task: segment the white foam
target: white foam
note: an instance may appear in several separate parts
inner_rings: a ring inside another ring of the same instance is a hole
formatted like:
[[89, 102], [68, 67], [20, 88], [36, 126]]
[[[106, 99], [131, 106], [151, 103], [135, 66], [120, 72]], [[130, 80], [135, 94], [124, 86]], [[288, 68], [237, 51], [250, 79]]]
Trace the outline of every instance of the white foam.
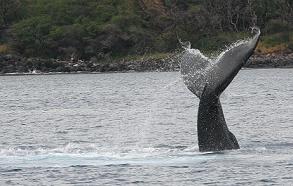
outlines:
[[201, 51], [197, 49], [194, 49], [190, 48], [192, 49], [187, 49], [185, 50], [191, 54], [196, 55], [194, 56], [199, 56], [199, 57], [204, 59], [210, 62], [212, 62], [212, 59], [211, 59], [204, 55]]
[[176, 148], [160, 148], [148, 147], [142, 148], [136, 147], [125, 149], [115, 149], [99, 148], [94, 144], [90, 144], [84, 145], [71, 143], [66, 145], [55, 148], [29, 148], [22, 147], [0, 148], [0, 166], [3, 167], [63, 167], [83, 165], [97, 166], [106, 165], [119, 165], [123, 164], [140, 165], [161, 165], [165, 164], [169, 165], [186, 163], [202, 161], [215, 157], [206, 157], [199, 153], [196, 147], [185, 148], [184, 150]]
[[239, 40], [233, 43], [224, 49], [220, 54], [214, 61], [214, 63], [217, 63], [219, 60], [220, 59], [224, 56], [224, 54], [231, 50], [231, 49], [239, 46], [244, 43], [250, 41], [247, 39], [245, 40]]

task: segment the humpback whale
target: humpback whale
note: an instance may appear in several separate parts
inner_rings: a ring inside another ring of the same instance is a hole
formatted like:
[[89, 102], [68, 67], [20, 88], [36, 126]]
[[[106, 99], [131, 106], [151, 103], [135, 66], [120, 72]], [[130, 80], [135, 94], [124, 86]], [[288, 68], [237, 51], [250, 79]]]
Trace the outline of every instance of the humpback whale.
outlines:
[[203, 152], [208, 151], [216, 151], [238, 149], [240, 148], [236, 138], [229, 130], [225, 120], [220, 100], [220, 95], [228, 86], [240, 70], [247, 62], [249, 58], [253, 53], [259, 40], [260, 34], [260, 29], [255, 27], [251, 29], [254, 35], [251, 39], [238, 42], [229, 47], [226, 51], [222, 52], [217, 58], [213, 59], [206, 57], [198, 50], [190, 48], [190, 45], [182, 48], [186, 49], [181, 57], [180, 70], [184, 83], [190, 91], [200, 99], [198, 113], [197, 127], [199, 151]]

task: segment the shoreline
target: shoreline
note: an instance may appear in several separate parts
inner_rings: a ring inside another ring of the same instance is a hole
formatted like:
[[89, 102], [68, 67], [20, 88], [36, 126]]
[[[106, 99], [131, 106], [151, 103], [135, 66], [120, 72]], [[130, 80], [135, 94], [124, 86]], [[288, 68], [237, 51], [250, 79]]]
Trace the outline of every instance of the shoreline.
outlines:
[[[31, 73], [2, 73], [1, 72], [0, 77], [3, 76], [42, 76], [59, 75], [80, 75], [84, 74], [88, 75], [103, 74], [108, 74], [127, 73], [139, 73], [158, 72], [179, 72], [179, 70], [174, 70], [176, 71], [117, 71], [99, 72], [82, 71], [80, 72], [57, 72]], [[293, 69], [293, 66], [287, 66], [283, 67], [256, 67], [258, 68], [252, 67], [244, 67], [240, 70], [260, 70], [279, 69]]]
[[48, 72], [32, 73], [0, 73], [0, 76], [33, 76], [50, 75], [64, 75], [81, 74], [107, 74], [124, 73], [136, 73], [136, 71], [117, 71], [101, 72], [97, 72], [83, 71], [79, 71], [77, 72]]
[[[76, 61], [62, 61], [54, 59], [26, 58], [12, 55], [0, 56], [0, 76], [47, 75], [70, 74], [90, 74], [113, 73], [149, 72], [162, 72], [179, 71], [180, 69], [179, 63], [180, 59], [180, 54], [170, 54], [162, 57], [154, 56], [147, 57], [134, 60], [127, 60], [123, 59], [119, 60], [114, 60], [110, 62], [98, 62], [93, 60], [85, 61], [80, 60]], [[293, 68], [293, 53], [289, 54], [275, 54], [261, 55], [255, 54], [250, 58], [248, 62], [244, 67], [246, 69], [256, 69], [279, 68]]]

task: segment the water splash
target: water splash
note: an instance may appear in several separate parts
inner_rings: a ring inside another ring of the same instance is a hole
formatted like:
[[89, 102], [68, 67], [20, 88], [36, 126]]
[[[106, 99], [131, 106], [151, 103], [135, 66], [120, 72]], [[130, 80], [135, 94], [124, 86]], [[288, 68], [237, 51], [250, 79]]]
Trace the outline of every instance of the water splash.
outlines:
[[[35, 167], [61, 167], [84, 166], [116, 166], [147, 165], [174, 166], [181, 165], [187, 165], [187, 166], [216, 159], [240, 159], [244, 158], [246, 159], [252, 156], [250, 153], [252, 151], [252, 147], [247, 148], [237, 151], [213, 152], [204, 152], [206, 153], [199, 152], [197, 146], [180, 146], [160, 145], [152, 147], [146, 147], [142, 148], [132, 147], [116, 149], [102, 148], [97, 146], [97, 144], [89, 144], [69, 143], [54, 148], [44, 147], [40, 147], [22, 146], [6, 148], [0, 148], [0, 167], [5, 168], [14, 167], [12, 168]], [[261, 148], [256, 151], [262, 153], [267, 149]], [[252, 152], [256, 152], [254, 148]]]
[[218, 56], [214, 56], [210, 58], [204, 55], [200, 50], [191, 48], [191, 46], [190, 42], [183, 42], [179, 40], [184, 50], [181, 56], [180, 61], [180, 69], [181, 73], [184, 83], [190, 91], [194, 93], [196, 96], [200, 98], [206, 84], [209, 80], [208, 74], [215, 68], [220, 60], [225, 54], [226, 53], [232, 49], [241, 45], [249, 41], [249, 39], [244, 39], [246, 40], [239, 40], [233, 43], [224, 49]]
[[241, 45], [249, 41], [249, 38], [246, 39], [238, 40], [235, 42], [225, 47], [220, 54], [220, 56], [219, 54], [216, 58], [215, 56], [214, 63], [217, 64], [217, 63], [224, 55], [226, 53], [232, 49]]
[[213, 66], [212, 60], [209, 58], [205, 56], [197, 49], [186, 49], [183, 53], [181, 57], [180, 68], [181, 73], [184, 83], [191, 91], [192, 92], [199, 97], [200, 97], [202, 93], [207, 80], [207, 75], [210, 70]]
[[179, 147], [167, 146], [157, 147], [135, 148], [120, 149], [116, 151], [113, 149], [99, 148], [94, 144], [80, 144], [70, 143], [63, 146], [53, 148], [43, 147], [33, 148], [28, 146], [26, 147], [22, 147], [0, 148], [0, 166], [2, 167], [57, 167], [80, 166], [88, 166], [86, 165], [95, 166], [120, 165], [128, 164], [129, 165], [165, 165], [188, 164], [191, 162], [197, 162], [204, 161], [215, 158], [215, 156], [204, 157], [205, 153], [199, 153], [197, 147]]
[[200, 50], [191, 48], [191, 43], [189, 41], [183, 42], [179, 39], [179, 43], [180, 43], [182, 48], [187, 52], [190, 54], [197, 56], [199, 56], [199, 57], [204, 59], [210, 62], [213, 61], [207, 57], [202, 53], [201, 52]]

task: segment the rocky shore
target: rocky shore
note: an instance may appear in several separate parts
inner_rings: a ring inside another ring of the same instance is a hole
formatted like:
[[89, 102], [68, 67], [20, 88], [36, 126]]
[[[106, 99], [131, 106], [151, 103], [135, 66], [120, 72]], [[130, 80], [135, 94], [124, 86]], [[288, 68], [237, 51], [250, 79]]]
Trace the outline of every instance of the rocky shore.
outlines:
[[[139, 72], [150, 71], [179, 71], [179, 65], [180, 55], [176, 54], [171, 54], [161, 57], [142, 57], [139, 59], [128, 59], [114, 60], [110, 62], [98, 62], [95, 58], [87, 61], [78, 60], [74, 61], [66, 61], [54, 59], [27, 58], [14, 55], [0, 55], [0, 74], [4, 75], [7, 74], [29, 74], [52, 73], [69, 73], [104, 72], [120, 72], [135, 71]], [[244, 67], [251, 68], [293, 68], [293, 53], [291, 54], [280, 54], [258, 55], [254, 55], [250, 58], [249, 63]]]
[[276, 54], [258, 55], [254, 55], [249, 59], [249, 63], [246, 66], [246, 67], [251, 68], [292, 68], [293, 66], [293, 53], [289, 53], [291, 54]]

